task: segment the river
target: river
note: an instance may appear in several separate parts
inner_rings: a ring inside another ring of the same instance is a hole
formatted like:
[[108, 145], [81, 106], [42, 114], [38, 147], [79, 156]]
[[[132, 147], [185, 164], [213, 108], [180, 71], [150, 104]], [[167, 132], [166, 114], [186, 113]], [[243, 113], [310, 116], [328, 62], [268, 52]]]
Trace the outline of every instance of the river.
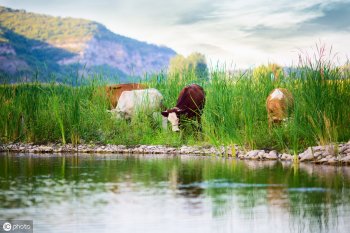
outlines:
[[350, 167], [342, 167], [307, 164], [294, 165], [277, 161], [241, 161], [230, 158], [194, 156], [142, 155], [88, 154], [84, 155], [64, 154], [18, 154], [0, 153], [0, 219], [9, 220], [14, 219], [33, 220], [35, 232], [130, 232], [134, 233], [157, 232], [164, 233], [249, 232], [275, 233], [282, 232], [350, 232]]

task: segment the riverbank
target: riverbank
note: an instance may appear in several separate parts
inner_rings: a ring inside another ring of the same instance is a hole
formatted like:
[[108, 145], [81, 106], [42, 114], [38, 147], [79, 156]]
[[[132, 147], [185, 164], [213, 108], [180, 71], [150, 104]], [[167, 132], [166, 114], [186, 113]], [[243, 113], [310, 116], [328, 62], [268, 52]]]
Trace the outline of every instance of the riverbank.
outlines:
[[[131, 154], [160, 154], [181, 155], [185, 154], [190, 155], [196, 155], [236, 157], [237, 159], [248, 160], [272, 160], [293, 161], [296, 157], [293, 155], [285, 153], [280, 153], [275, 150], [251, 150], [249, 151], [237, 145], [216, 147], [212, 146], [190, 146], [172, 147], [160, 145], [139, 145], [135, 146], [115, 145], [90, 145], [86, 144], [76, 145], [68, 144], [64, 145], [60, 144], [51, 144], [41, 145], [17, 143], [5, 144], [0, 146], [0, 152], [33, 153], [108, 153]], [[319, 164], [344, 165], [350, 165], [350, 141], [342, 144], [333, 144], [325, 146], [316, 146], [307, 148], [305, 151], [297, 155], [298, 161], [301, 162], [309, 162]]]
[[[183, 145], [243, 145], [248, 148], [267, 148], [279, 151], [302, 151], [306, 148], [319, 144], [326, 145], [335, 142], [347, 142], [350, 138], [350, 78], [350, 74], [344, 74], [331, 64], [324, 66], [316, 61], [316, 66], [309, 64], [302, 65], [278, 76], [278, 79], [270, 79], [274, 75], [270, 72], [257, 75], [256, 70], [249, 70], [242, 74], [216, 68], [211, 71], [209, 80], [201, 80], [192, 72], [161, 73], [145, 77], [141, 83], [158, 90], [163, 96], [163, 104], [167, 109], [174, 107], [180, 92], [187, 85], [193, 83], [201, 85], [205, 89], [206, 100], [201, 119], [202, 132], [195, 132], [196, 123], [186, 122], [181, 133], [175, 134], [163, 129], [161, 114], [156, 117], [149, 117], [150, 112], [139, 112], [129, 121], [115, 119], [107, 110], [110, 106], [107, 93], [101, 93], [106, 83], [98, 80], [76, 86], [54, 83], [21, 83], [14, 85], [0, 85], [0, 131], [0, 141], [4, 143], [19, 142], [28, 142], [38, 144], [57, 142], [64, 144], [83, 144], [87, 143], [121, 145], [168, 145], [179, 149]], [[274, 88], [285, 88], [293, 94], [295, 103], [288, 119], [279, 126], [269, 127], [266, 106], [266, 98]], [[70, 79], [77, 79], [80, 77], [66, 77]]]

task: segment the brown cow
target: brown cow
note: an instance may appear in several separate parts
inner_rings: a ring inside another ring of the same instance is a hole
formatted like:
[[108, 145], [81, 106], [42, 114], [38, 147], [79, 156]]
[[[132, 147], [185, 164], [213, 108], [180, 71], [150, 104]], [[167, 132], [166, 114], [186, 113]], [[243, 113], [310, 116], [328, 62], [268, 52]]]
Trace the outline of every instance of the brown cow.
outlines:
[[266, 106], [268, 117], [269, 127], [271, 127], [273, 123], [280, 123], [285, 120], [286, 120], [291, 110], [293, 109], [294, 101], [292, 94], [286, 89], [282, 88], [275, 88], [269, 95], [266, 101]]
[[105, 90], [107, 94], [107, 97], [110, 103], [110, 108], [112, 109], [116, 108], [118, 101], [123, 91], [129, 91], [134, 90], [147, 89], [147, 86], [143, 84], [135, 83], [128, 83], [126, 84], [117, 84], [109, 85], [105, 87]]
[[188, 119], [196, 119], [200, 126], [200, 120], [202, 112], [205, 102], [205, 93], [202, 87], [196, 84], [191, 84], [182, 89], [180, 93], [175, 107], [162, 112], [163, 116], [168, 118], [172, 125], [172, 130], [177, 132], [179, 129], [180, 119], [180, 115]]

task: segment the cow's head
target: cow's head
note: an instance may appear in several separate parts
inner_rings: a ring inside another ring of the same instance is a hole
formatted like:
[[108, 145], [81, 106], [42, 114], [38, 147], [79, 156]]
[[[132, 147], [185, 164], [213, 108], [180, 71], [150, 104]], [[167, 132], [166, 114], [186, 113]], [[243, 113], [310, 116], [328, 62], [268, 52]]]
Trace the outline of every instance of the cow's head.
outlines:
[[285, 119], [277, 117], [272, 117], [272, 122], [275, 124], [281, 124], [284, 120], [285, 122]]
[[179, 126], [180, 123], [179, 122], [180, 115], [184, 113], [184, 110], [180, 109], [176, 107], [175, 108], [169, 109], [165, 111], [161, 112], [162, 115], [168, 119], [168, 120], [172, 125], [172, 131], [177, 132], [179, 132], [180, 131]]
[[130, 119], [131, 117], [129, 115], [117, 108], [115, 108], [111, 110], [107, 110], [107, 112], [112, 114], [112, 116], [119, 120], [124, 119]]

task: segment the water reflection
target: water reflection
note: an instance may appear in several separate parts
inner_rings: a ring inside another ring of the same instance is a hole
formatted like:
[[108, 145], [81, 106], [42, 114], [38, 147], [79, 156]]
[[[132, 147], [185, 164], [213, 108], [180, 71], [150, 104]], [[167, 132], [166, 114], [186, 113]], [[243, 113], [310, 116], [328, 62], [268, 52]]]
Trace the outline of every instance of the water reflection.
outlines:
[[350, 195], [348, 195], [350, 186], [350, 168], [304, 164], [296, 165], [272, 161], [261, 162], [253, 161], [238, 161], [234, 159], [183, 156], [181, 157], [167, 156], [75, 155], [52, 155], [0, 154], [0, 219], [34, 219], [37, 227], [35, 232], [71, 232], [84, 230], [84, 232], [116, 232], [151, 232], [181, 232], [268, 232], [272, 229], [277, 232], [347, 232], [350, 227]]

